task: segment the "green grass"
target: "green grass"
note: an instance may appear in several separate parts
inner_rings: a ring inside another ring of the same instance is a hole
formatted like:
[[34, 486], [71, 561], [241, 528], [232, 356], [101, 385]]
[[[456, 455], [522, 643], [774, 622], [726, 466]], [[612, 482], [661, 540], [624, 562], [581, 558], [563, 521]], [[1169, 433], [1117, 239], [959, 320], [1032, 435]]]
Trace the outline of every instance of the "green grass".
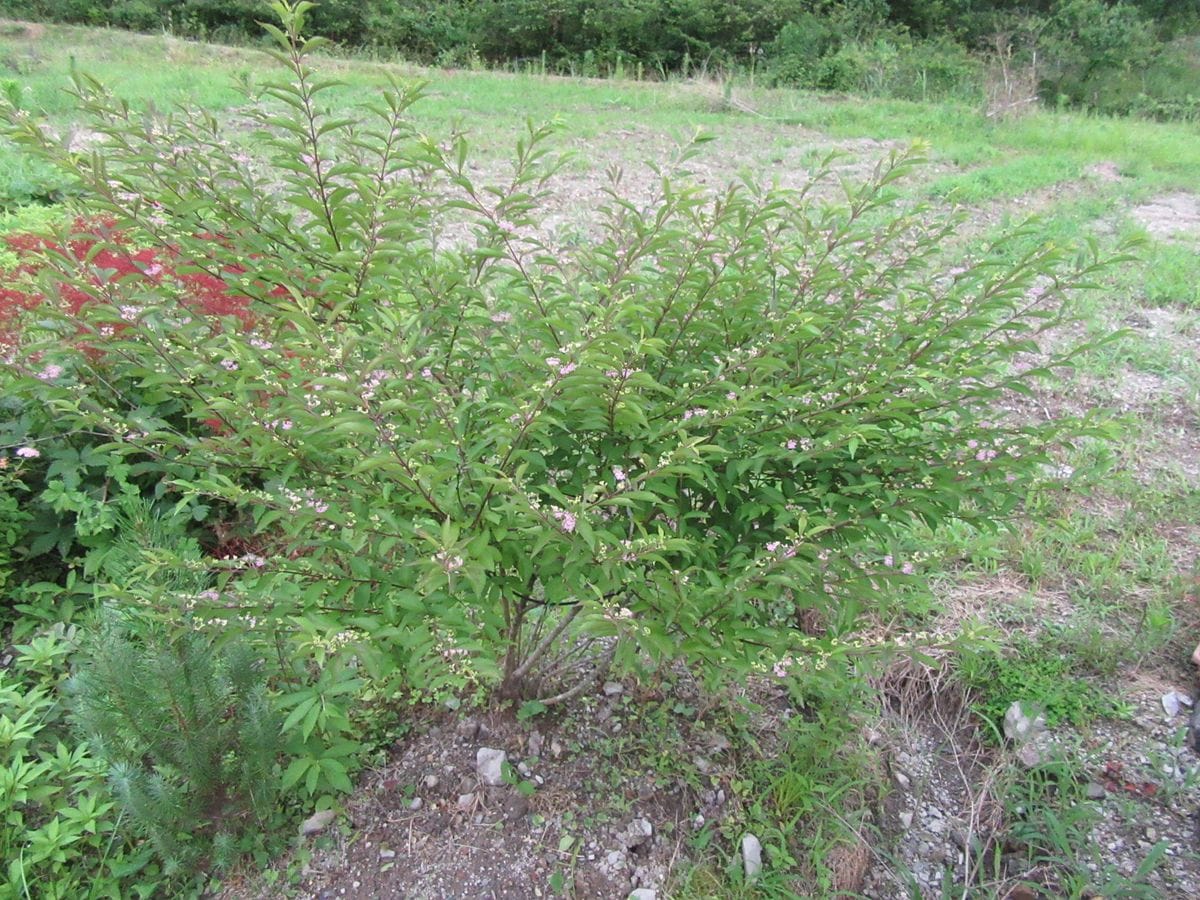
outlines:
[[[389, 78], [429, 80], [429, 96], [415, 109], [418, 121], [433, 134], [462, 128], [485, 157], [507, 150], [528, 116], [559, 121], [572, 141], [622, 142], [614, 134], [633, 127], [682, 141], [700, 127], [734, 142], [747, 127], [770, 136], [757, 149], [768, 158], [774, 143], [790, 146], [812, 140], [798, 125], [841, 139], [869, 138], [929, 142], [934, 158], [964, 171], [940, 179], [934, 194], [950, 192], [969, 202], [1014, 195], [1076, 176], [1091, 163], [1114, 162], [1141, 189], [1200, 184], [1200, 144], [1192, 127], [1039, 111], [1013, 121], [991, 121], [976, 108], [960, 104], [835, 98], [800, 92], [734, 86], [733, 97], [753, 112], [725, 107], [720, 85], [577, 79], [491, 72], [425, 70], [410, 65], [328, 57], [322, 69], [344, 83], [328, 96], [336, 105], [385, 89]], [[72, 104], [65, 88], [72, 68], [97, 75], [134, 106], [168, 108], [180, 103], [217, 112], [231, 110], [244, 100], [236, 88], [238, 81], [261, 82], [274, 65], [266, 54], [253, 49], [196, 44], [164, 36], [139, 36], [117, 31], [47, 26], [44, 38], [0, 37], [0, 80], [13, 83], [25, 108], [44, 110], [64, 125]], [[45, 178], [45, 173], [22, 173], [11, 151], [0, 152], [0, 198], [6, 184]]]
[[1200, 247], [1174, 244], [1155, 244], [1145, 255], [1145, 267], [1143, 273], [1143, 293], [1146, 304], [1153, 306], [1181, 306], [1200, 310]]

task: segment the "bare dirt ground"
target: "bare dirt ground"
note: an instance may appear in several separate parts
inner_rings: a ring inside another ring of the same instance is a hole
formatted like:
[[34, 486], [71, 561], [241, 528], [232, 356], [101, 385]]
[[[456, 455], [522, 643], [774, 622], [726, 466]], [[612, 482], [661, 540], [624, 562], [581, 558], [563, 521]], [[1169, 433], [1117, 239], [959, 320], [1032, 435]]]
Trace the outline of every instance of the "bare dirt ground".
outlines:
[[1144, 227], [1152, 237], [1163, 239], [1181, 239], [1195, 242], [1200, 235], [1200, 196], [1187, 193], [1174, 193], [1159, 197], [1136, 207], [1131, 211], [1132, 218]]

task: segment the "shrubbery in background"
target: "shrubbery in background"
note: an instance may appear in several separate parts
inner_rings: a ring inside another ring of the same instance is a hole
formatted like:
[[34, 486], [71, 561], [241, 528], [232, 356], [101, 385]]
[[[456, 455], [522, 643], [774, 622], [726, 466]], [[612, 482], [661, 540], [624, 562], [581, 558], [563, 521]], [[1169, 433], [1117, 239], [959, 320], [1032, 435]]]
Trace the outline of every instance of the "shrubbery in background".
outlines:
[[[313, 29], [348, 47], [396, 52], [420, 62], [454, 66], [484, 62], [495, 65], [530, 65], [572, 75], [692, 74], [698, 71], [749, 71], [771, 83], [824, 90], [860, 92], [919, 100], [937, 98], [980, 99], [984, 66], [998, 51], [1032, 72], [1042, 99], [1111, 112], [1187, 118], [1195, 116], [1194, 80], [1174, 78], [1181, 64], [1195, 70], [1199, 53], [1182, 37], [1200, 31], [1200, 7], [1195, 2], [1167, 3], [1156, 0], [1034, 0], [1015, 6], [1002, 2], [872, 0], [540, 0], [325, 0], [311, 11]], [[269, 7], [255, 0], [0, 0], [4, 14], [172, 33], [215, 40], [257, 40]]]
[[[1067, 419], [1039, 425], [1003, 414], [1006, 400], [1072, 357], [1048, 356], [1038, 368], [1014, 367], [1069, 310], [1064, 301], [1099, 265], [1046, 246], [1016, 259], [1005, 241], [960, 268], [943, 273], [939, 249], [957, 223], [899, 203], [891, 188], [917, 161], [896, 156], [836, 203], [816, 199], [827, 171], [798, 193], [740, 185], [709, 194], [687, 180], [688, 147], [645, 207], [626, 201], [617, 177], [592, 240], [567, 250], [546, 244], [535, 223], [555, 170], [544, 130], [532, 129], [502, 187], [471, 180], [466, 141], [421, 138], [408, 118], [420, 91], [402, 86], [355, 110], [324, 108], [326, 82], [309, 67], [302, 6], [275, 5], [285, 27], [270, 29], [292, 78], [267, 84], [248, 109], [259, 130], [236, 141], [206, 113], [135, 113], [86, 76], [75, 79], [81, 112], [101, 149], [72, 154], [29, 114], [9, 109], [7, 135], [83, 187], [87, 213], [54, 238], [24, 244], [26, 282], [7, 299], [14, 314], [4, 413], [9, 533], [33, 516], [56, 517], [62, 540], [39, 549], [64, 558], [37, 577], [14, 568], [22, 610], [49, 617], [56, 590], [88, 595], [110, 624], [80, 668], [81, 716], [114, 770], [126, 811], [171, 865], [204, 867], [246, 848], [241, 829], [273, 821], [275, 792], [325, 801], [344, 790], [364, 748], [362, 713], [380, 698], [451, 699], [474, 693], [524, 703], [527, 713], [572, 700], [615, 662], [635, 668], [680, 660], [709, 681], [757, 673], [804, 680], [836, 693], [872, 649], [853, 642], [860, 614], [887, 606], [890, 585], [919, 577], [923, 557], [908, 546], [908, 525], [958, 519], [994, 527], [1013, 508], [1053, 447], [1084, 427]], [[147, 734], [126, 711], [134, 703], [160, 724]], [[174, 836], [192, 818], [206, 823], [183, 843]], [[147, 673], [130, 687], [118, 672]]]

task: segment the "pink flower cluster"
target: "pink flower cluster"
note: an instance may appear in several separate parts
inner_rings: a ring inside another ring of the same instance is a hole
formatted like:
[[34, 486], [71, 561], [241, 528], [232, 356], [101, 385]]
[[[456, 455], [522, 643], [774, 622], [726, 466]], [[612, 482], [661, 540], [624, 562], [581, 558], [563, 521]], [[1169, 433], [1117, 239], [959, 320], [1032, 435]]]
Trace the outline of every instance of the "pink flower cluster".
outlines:
[[298, 512], [304, 509], [309, 509], [319, 514], [323, 514], [328, 511], [329, 507], [328, 503], [319, 498], [310, 488], [301, 493], [285, 488], [280, 492], [289, 502], [289, 511]]
[[443, 550], [434, 555], [434, 560], [448, 574], [461, 569], [464, 564], [464, 559], [460, 556], [454, 555], [447, 551]]
[[[912, 562], [908, 561], [904, 561], [900, 566], [900, 572], [904, 575], [913, 575], [915, 572], [915, 568]], [[895, 568], [895, 561], [893, 556], [889, 554], [884, 556], [883, 561], [883, 565], [888, 568]]]
[[577, 522], [575, 515], [569, 511], [557, 507], [551, 509], [552, 515], [564, 532], [571, 533], [575, 530]]
[[363, 385], [361, 395], [364, 400], [370, 400], [374, 398], [379, 387], [391, 374], [385, 370], [374, 370], [368, 376]]
[[798, 544], [788, 544], [786, 545], [779, 541], [770, 541], [764, 547], [769, 553], [778, 554], [780, 559], [789, 559], [794, 558], [798, 549]]

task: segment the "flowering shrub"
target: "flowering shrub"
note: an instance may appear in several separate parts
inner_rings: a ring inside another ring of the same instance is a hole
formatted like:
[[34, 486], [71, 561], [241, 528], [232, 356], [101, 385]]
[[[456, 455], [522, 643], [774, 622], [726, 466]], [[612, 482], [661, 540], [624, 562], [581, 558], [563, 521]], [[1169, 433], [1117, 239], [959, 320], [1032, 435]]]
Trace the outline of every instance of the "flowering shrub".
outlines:
[[[345, 685], [395, 672], [428, 695], [473, 685], [548, 705], [586, 689], [614, 658], [685, 659], [709, 674], [796, 669], [812, 657], [813, 630], [842, 635], [900, 579], [920, 578], [921, 558], [900, 555], [908, 524], [959, 518], [994, 525], [1012, 509], [1051, 445], [1079, 429], [1079, 422], [1034, 423], [1005, 412], [1008, 402], [1070, 356], [1027, 366], [1039, 332], [1062, 321], [1066, 298], [1098, 265], [1048, 246], [1011, 263], [1000, 244], [958, 270], [942, 272], [939, 251], [957, 222], [899, 202], [892, 188], [919, 160], [896, 155], [838, 202], [818, 199], [827, 171], [794, 193], [739, 184], [711, 194], [686, 179], [687, 147], [646, 206], [627, 202], [615, 177], [591, 242], [566, 251], [539, 237], [537, 208], [556, 169], [544, 129], [530, 129], [502, 186], [475, 183], [462, 136], [440, 144], [417, 133], [407, 114], [419, 91], [399, 86], [351, 112], [322, 105], [328, 85], [309, 68], [302, 8], [279, 4], [284, 28], [271, 28], [292, 79], [268, 85], [249, 112], [259, 129], [240, 145], [207, 113], [136, 114], [89, 79], [76, 81], [81, 112], [104, 143], [92, 156], [68, 155], [33, 118], [11, 111], [9, 135], [86, 185], [90, 216], [67, 246], [87, 246], [83, 254], [46, 249], [43, 308], [25, 320], [12, 390], [121, 458], [153, 460], [161, 491], [197, 508], [220, 505], [225, 522], [241, 523], [247, 552], [156, 563], [206, 568], [214, 582], [201, 594], [141, 598], [167, 615], [208, 616], [260, 635], [300, 635], [322, 670], [353, 664]], [[294, 731], [344, 698], [334, 691], [288, 718]]]

